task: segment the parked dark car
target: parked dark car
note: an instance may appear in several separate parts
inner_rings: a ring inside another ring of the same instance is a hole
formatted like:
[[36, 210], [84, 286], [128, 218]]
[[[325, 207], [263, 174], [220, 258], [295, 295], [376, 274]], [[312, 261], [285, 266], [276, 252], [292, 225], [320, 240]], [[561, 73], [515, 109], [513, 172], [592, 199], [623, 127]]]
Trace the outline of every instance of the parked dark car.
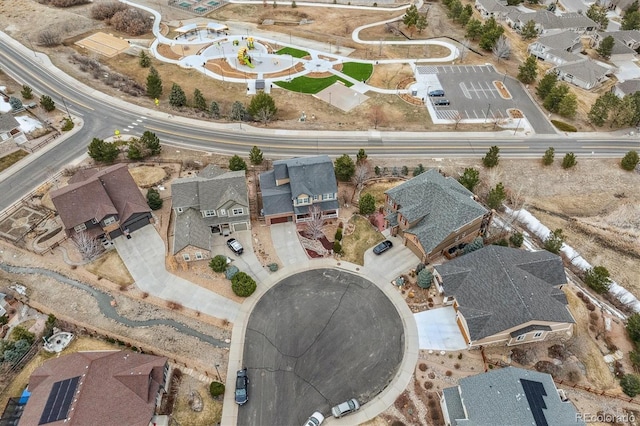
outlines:
[[428, 92], [428, 96], [433, 97], [443, 97], [445, 94], [444, 90], [440, 90], [440, 89], [438, 90], [433, 90]]
[[448, 99], [440, 98], [442, 99], [437, 99], [433, 101], [433, 104], [436, 106], [446, 106], [450, 105], [450, 101]]
[[249, 381], [247, 375], [247, 369], [246, 368], [237, 371], [236, 385], [235, 394], [235, 402], [239, 405], [244, 405], [248, 400], [248, 383]]
[[386, 240], [376, 246], [373, 250], [374, 254], [379, 255], [384, 252], [390, 249], [393, 245], [391, 241], [387, 240]]
[[234, 238], [229, 238], [231, 239], [227, 240], [227, 245], [234, 253], [239, 255], [243, 253], [243, 248], [241, 244]]

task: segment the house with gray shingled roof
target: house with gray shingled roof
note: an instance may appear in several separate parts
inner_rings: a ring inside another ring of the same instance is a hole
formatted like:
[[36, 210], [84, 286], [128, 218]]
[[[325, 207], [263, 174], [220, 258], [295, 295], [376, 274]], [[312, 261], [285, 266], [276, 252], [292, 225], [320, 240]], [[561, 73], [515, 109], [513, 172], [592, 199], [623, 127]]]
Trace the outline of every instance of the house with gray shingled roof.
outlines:
[[621, 31], [597, 32], [591, 36], [590, 45], [592, 48], [597, 49], [600, 45], [603, 39], [609, 36], [613, 37], [614, 43], [609, 60], [613, 62], [617, 61], [634, 60], [636, 55], [636, 51], [640, 46], [640, 31], [636, 30], [619, 30]]
[[528, 48], [529, 53], [544, 61], [559, 65], [583, 59], [579, 54], [582, 49], [582, 45], [580, 41], [580, 35], [571, 31], [563, 31], [558, 33], [539, 37], [539, 39], [529, 45]]
[[567, 306], [567, 299], [562, 287], [567, 281], [561, 257], [546, 251], [533, 252], [494, 245], [490, 245], [476, 251], [462, 255], [444, 264], [435, 266], [434, 277], [438, 291], [446, 296], [447, 302], [453, 304], [456, 314], [456, 320], [464, 338], [470, 347], [495, 344], [515, 345], [525, 343], [542, 341], [551, 337], [571, 337], [575, 321]]
[[568, 400], [563, 392], [558, 390], [552, 378], [549, 374], [512, 367], [507, 367], [460, 379], [458, 385], [443, 389], [440, 402], [444, 418], [444, 424], [448, 426], [491, 425], [533, 425], [537, 426], [558, 425], [582, 425], [586, 424], [572, 403]]
[[633, 94], [640, 91], [640, 79], [632, 79], [617, 83], [611, 90], [614, 94], [620, 98], [623, 98], [624, 96]]
[[262, 202], [262, 209], [261, 213], [264, 217], [267, 225], [276, 223], [289, 222], [303, 223], [310, 219], [310, 208], [318, 206], [323, 219], [337, 218], [339, 210], [337, 182], [332, 161], [326, 154], [321, 156], [305, 157], [274, 161], [272, 170], [259, 175], [260, 189], [260, 195]]
[[532, 12], [521, 12], [516, 8], [512, 8], [514, 9], [505, 16], [505, 23], [519, 33], [529, 21], [533, 21], [539, 33], [542, 34], [555, 30], [559, 31], [564, 30], [568, 30], [580, 34], [590, 34], [597, 29], [597, 24], [585, 15], [575, 12], [565, 13], [558, 15], [546, 10], [539, 10]]
[[506, 2], [498, 0], [475, 0], [474, 8], [480, 13], [482, 19], [487, 19], [493, 17], [498, 21], [502, 21], [507, 14], [511, 9], [506, 4]]
[[590, 90], [600, 86], [604, 82], [608, 80], [608, 76], [614, 73], [615, 69], [612, 67], [606, 67], [591, 59], [582, 59], [575, 61], [566, 63], [555, 67], [547, 72], [556, 72], [559, 81], [565, 81], [586, 90]]
[[232, 232], [250, 229], [250, 219], [248, 195], [244, 170], [236, 171], [225, 171], [214, 165], [208, 165], [195, 176], [176, 179], [171, 186], [173, 211], [175, 215], [172, 253], [185, 261], [209, 259], [211, 255], [212, 240], [220, 235], [228, 235]]
[[392, 235], [403, 236], [404, 244], [414, 252], [423, 262], [427, 263], [451, 247], [468, 242], [483, 234], [489, 225], [492, 213], [475, 200], [475, 196], [452, 177], [445, 177], [437, 170], [431, 169], [385, 192], [385, 222]]
[[0, 144], [9, 143], [14, 143], [12, 142], [21, 143], [26, 142], [26, 138], [22, 132], [20, 128], [20, 124], [12, 114], [7, 113], [5, 114], [0, 114]]

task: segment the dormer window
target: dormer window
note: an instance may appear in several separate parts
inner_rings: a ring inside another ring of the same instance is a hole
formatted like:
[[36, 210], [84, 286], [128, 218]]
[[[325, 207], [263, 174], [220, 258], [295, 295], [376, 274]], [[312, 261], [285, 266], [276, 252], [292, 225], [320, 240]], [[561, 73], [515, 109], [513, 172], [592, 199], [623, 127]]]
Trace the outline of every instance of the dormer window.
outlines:
[[116, 220], [114, 216], [111, 216], [104, 219], [104, 226], [109, 225], [116, 222]]
[[204, 211], [203, 212], [203, 217], [215, 217], [216, 215], [216, 211], [214, 210], [206, 210]]

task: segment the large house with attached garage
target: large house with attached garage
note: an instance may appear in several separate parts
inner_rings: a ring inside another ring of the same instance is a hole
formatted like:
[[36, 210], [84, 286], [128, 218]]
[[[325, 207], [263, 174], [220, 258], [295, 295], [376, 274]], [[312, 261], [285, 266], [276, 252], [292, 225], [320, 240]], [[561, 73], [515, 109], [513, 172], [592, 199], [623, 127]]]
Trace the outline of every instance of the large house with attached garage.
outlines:
[[208, 165], [195, 176], [176, 179], [171, 185], [172, 199], [172, 206], [174, 214], [174, 226], [172, 248], [172, 253], [185, 261], [209, 259], [211, 255], [212, 239], [220, 235], [226, 236], [235, 231], [247, 230], [251, 228], [247, 185], [244, 170], [236, 171], [226, 171], [214, 165]]
[[597, 28], [597, 24], [585, 15], [575, 12], [564, 13], [559, 16], [554, 13], [547, 10], [539, 10], [531, 12], [523, 12], [514, 7], [505, 17], [505, 22], [516, 31], [520, 32], [530, 20], [535, 23], [535, 27], [539, 34], [545, 34], [550, 31], [555, 31], [568, 30], [580, 34], [592, 34]]
[[476, 425], [533, 425], [537, 426], [558, 425], [568, 426], [573, 425], [585, 425], [584, 416], [578, 413], [575, 407], [567, 398], [564, 391], [557, 389], [553, 379], [549, 374], [512, 367], [507, 367], [460, 379], [457, 386], [442, 389], [440, 401], [444, 419], [444, 425], [451, 426]]
[[14, 142], [19, 144], [27, 141], [26, 137], [22, 132], [20, 128], [20, 124], [12, 114], [7, 113], [5, 114], [0, 114], [0, 146], [6, 143]]
[[555, 67], [548, 71], [556, 73], [558, 77], [558, 81], [565, 81], [586, 90], [590, 90], [598, 87], [607, 80], [609, 75], [613, 74], [614, 68], [604, 66], [593, 60], [589, 59], [579, 59], [579, 60], [562, 64]]
[[339, 210], [337, 182], [332, 161], [326, 154], [322, 156], [304, 157], [274, 161], [272, 170], [259, 175], [262, 212], [267, 225], [285, 222], [303, 223], [311, 219], [310, 209], [317, 207], [323, 219], [330, 219], [337, 218]]
[[569, 338], [572, 334], [575, 321], [568, 308], [566, 296], [561, 288], [567, 281], [561, 257], [545, 251], [532, 252], [494, 245], [490, 245], [434, 267], [434, 276], [437, 290], [445, 296], [445, 303], [453, 306], [456, 312], [456, 320], [464, 339], [470, 347], [476, 347], [497, 344], [514, 345], [545, 340], [551, 338]]
[[77, 233], [85, 232], [92, 237], [104, 237], [112, 239], [122, 235], [128, 235], [138, 229], [150, 223], [152, 215], [145, 198], [129, 172], [127, 164], [117, 164], [101, 170], [95, 169], [87, 169], [78, 171], [69, 181], [67, 185], [51, 192], [51, 199], [62, 221], [67, 235], [72, 236]]
[[163, 395], [167, 393], [170, 369], [167, 358], [134, 352], [133, 351], [93, 351], [79, 352], [48, 360], [31, 374], [25, 395], [26, 403], [19, 419], [19, 425], [64, 425], [79, 426], [92, 425], [115, 426], [148, 426], [154, 424], [154, 417]]
[[409, 247], [425, 264], [451, 248], [470, 241], [484, 233], [491, 221], [492, 213], [475, 200], [475, 196], [452, 177], [445, 177], [437, 170], [431, 169], [385, 192], [385, 223], [393, 235], [403, 236], [405, 246]]
[[535, 56], [539, 59], [557, 65], [559, 65], [583, 59], [579, 54], [582, 49], [582, 45], [580, 41], [580, 35], [571, 31], [563, 31], [555, 34], [542, 36], [537, 40], [529, 45], [528, 50], [530, 54]]

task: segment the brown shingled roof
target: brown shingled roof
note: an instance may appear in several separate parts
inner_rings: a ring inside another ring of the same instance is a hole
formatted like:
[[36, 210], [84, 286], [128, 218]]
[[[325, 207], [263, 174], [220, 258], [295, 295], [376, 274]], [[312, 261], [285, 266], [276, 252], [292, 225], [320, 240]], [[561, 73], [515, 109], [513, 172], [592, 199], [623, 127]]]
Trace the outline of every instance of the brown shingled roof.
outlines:
[[121, 223], [126, 222], [133, 214], [146, 212], [150, 211], [145, 199], [129, 172], [126, 164], [119, 164], [97, 171], [83, 171], [80, 175], [81, 180], [74, 177], [70, 180], [70, 184], [51, 193], [52, 200], [67, 230], [71, 229], [78, 225], [92, 220], [101, 221], [107, 216], [117, 214]]
[[62, 420], [46, 424], [51, 426], [64, 425], [139, 426], [147, 426], [154, 414], [156, 396], [163, 383], [166, 358], [126, 351], [100, 351], [98, 352], [79, 352], [47, 361], [32, 374], [29, 384], [31, 395], [20, 420], [20, 425], [38, 425], [44, 408], [54, 383], [74, 377], [81, 376], [66, 422]]

